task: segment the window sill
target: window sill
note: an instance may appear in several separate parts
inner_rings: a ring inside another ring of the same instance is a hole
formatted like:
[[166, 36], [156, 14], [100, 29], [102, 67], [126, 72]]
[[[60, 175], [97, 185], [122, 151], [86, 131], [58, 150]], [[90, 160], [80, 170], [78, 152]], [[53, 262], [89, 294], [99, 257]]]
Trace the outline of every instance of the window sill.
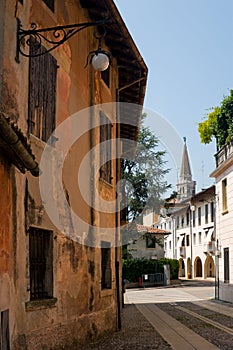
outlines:
[[113, 294], [113, 290], [111, 289], [105, 289], [101, 290], [101, 297], [103, 297], [112, 296]]
[[44, 299], [29, 301], [25, 303], [25, 310], [28, 311], [33, 311], [43, 309], [52, 308], [56, 306], [57, 298], [52, 298], [50, 299]]
[[223, 211], [222, 210], [222, 215], [224, 215], [228, 213], [228, 209], [227, 209]]
[[114, 187], [113, 184], [104, 179], [100, 177], [99, 180], [101, 182], [108, 186], [108, 187], [113, 188]]

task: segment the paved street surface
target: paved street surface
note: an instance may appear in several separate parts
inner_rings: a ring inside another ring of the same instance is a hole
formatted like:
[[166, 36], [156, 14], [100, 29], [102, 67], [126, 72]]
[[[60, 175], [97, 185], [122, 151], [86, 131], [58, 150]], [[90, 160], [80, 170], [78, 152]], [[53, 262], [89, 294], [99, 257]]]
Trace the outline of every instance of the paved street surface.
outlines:
[[122, 349], [126, 350], [131, 349], [153, 349], [196, 350], [212, 350], [216, 349], [229, 350], [233, 349], [233, 305], [220, 302], [214, 301], [214, 281], [188, 281], [183, 281], [181, 285], [162, 287], [143, 289], [128, 289], [125, 295], [125, 307], [123, 310], [123, 322], [121, 331], [111, 335], [107, 335], [95, 341], [88, 343], [83, 349], [92, 349], [109, 350]]
[[126, 303], [142, 304], [147, 303], [165, 303], [187, 301], [191, 301], [206, 300], [214, 298], [214, 282], [190, 281], [184, 281], [180, 286], [173, 285], [175, 286], [163, 287], [151, 288], [141, 289], [127, 290], [126, 297]]

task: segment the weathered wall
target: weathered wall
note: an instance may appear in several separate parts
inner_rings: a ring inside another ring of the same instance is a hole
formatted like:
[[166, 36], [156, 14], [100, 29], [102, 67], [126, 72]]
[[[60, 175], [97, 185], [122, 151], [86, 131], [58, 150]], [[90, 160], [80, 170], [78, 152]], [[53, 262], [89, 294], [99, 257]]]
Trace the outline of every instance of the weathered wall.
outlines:
[[[86, 247], [64, 236], [51, 222], [44, 209], [39, 190], [38, 179], [28, 175], [24, 175], [15, 169], [11, 170], [1, 160], [0, 167], [1, 198], [0, 217], [1, 221], [0, 238], [0, 311], [10, 308], [10, 336], [12, 349], [51, 349], [70, 348], [72, 344], [76, 344], [97, 335], [103, 331], [117, 329], [116, 281], [115, 270], [115, 248], [111, 252], [112, 270], [112, 290], [101, 290], [101, 252], [99, 248]], [[58, 24], [87, 22], [86, 12], [79, 6], [78, 1], [57, 1], [56, 11], [54, 15], [41, 0], [25, 1], [23, 5], [17, 1], [9, 0], [6, 5], [4, 39], [7, 44], [3, 48], [3, 71], [2, 110], [14, 120], [26, 135], [27, 133], [28, 91], [28, 59], [21, 56], [19, 64], [15, 62], [15, 40], [16, 22], [15, 15], [21, 19], [24, 29], [32, 22], [36, 22], [40, 27], [49, 27]], [[71, 115], [91, 105], [111, 101], [115, 96], [117, 74], [114, 70], [114, 59], [111, 77], [110, 89], [102, 81], [99, 73], [94, 73], [90, 66], [84, 69], [88, 53], [97, 47], [97, 43], [93, 36], [94, 28], [84, 30], [53, 53], [58, 63], [57, 84], [56, 124], [59, 124]], [[42, 302], [30, 303], [30, 283], [28, 250], [29, 246], [28, 230], [30, 226], [53, 230], [54, 244], [53, 253], [54, 299], [49, 303]], [[91, 144], [96, 145], [99, 141], [99, 133], [97, 129], [93, 134], [86, 133], [73, 149], [73, 157], [67, 157], [64, 173], [64, 182], [72, 206], [86, 222], [104, 226], [114, 227], [116, 220], [115, 214], [110, 214], [103, 218], [100, 212], [91, 210], [81, 197], [76, 181], [77, 168], [83, 157], [89, 150]], [[107, 200], [115, 198], [116, 177], [114, 175], [112, 185], [107, 185], [102, 182], [97, 184], [101, 196]], [[38, 162], [45, 144], [30, 134], [29, 141]], [[87, 180], [91, 179], [92, 163], [86, 172]], [[99, 157], [97, 153], [92, 161], [99, 162]], [[112, 110], [112, 117], [114, 121], [116, 111]], [[67, 138], [72, 130], [72, 125], [67, 132]], [[113, 175], [116, 169], [113, 162]], [[93, 184], [89, 183], [87, 192]], [[117, 132], [113, 126], [113, 135]], [[89, 122], [91, 126], [91, 114]]]

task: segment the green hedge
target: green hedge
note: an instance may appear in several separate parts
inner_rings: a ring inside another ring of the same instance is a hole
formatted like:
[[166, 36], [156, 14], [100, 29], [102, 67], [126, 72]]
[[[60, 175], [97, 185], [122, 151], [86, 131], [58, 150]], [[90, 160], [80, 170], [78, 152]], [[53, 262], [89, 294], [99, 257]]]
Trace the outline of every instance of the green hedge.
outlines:
[[166, 263], [170, 265], [170, 275], [171, 279], [177, 279], [178, 277], [179, 264], [178, 260], [174, 259], [170, 259], [164, 258], [157, 260], [149, 260], [144, 258], [142, 259], [131, 259], [123, 260], [123, 278], [126, 279], [131, 282], [138, 282], [138, 278], [143, 274], [158, 273], [163, 273], [163, 267]]

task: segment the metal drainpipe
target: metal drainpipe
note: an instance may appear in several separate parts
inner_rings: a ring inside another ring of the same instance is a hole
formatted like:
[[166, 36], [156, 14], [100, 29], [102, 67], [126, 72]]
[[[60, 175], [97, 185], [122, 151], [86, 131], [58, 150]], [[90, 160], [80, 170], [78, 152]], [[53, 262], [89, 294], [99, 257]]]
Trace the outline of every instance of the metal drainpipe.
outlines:
[[1, 137], [13, 151], [21, 161], [24, 167], [25, 168], [30, 171], [33, 176], [39, 176], [40, 172], [38, 164], [33, 158], [32, 156], [26, 149], [18, 137], [18, 136], [11, 127], [6, 120], [6, 119], [3, 113], [0, 113], [0, 135]]
[[5, 19], [5, 0], [1, 0], [0, 3], [0, 21], [1, 25], [0, 30], [0, 112], [2, 109], [2, 87], [3, 73], [2, 71], [3, 67], [2, 63], [3, 59], [4, 43], [4, 37]]

